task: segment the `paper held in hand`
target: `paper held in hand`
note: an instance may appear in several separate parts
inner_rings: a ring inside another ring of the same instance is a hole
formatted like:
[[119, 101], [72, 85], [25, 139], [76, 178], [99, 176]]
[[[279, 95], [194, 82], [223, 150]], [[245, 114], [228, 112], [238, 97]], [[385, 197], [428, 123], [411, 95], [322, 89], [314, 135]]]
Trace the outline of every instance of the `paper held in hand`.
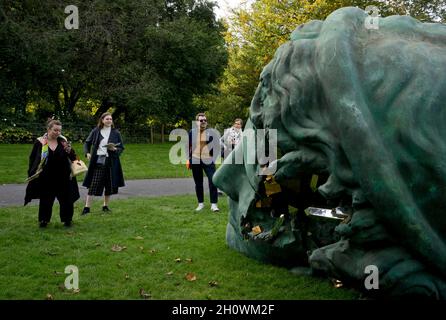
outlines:
[[111, 148], [116, 147], [120, 145], [120, 143], [114, 144], [116, 143], [108, 143], [104, 146], [107, 148]]

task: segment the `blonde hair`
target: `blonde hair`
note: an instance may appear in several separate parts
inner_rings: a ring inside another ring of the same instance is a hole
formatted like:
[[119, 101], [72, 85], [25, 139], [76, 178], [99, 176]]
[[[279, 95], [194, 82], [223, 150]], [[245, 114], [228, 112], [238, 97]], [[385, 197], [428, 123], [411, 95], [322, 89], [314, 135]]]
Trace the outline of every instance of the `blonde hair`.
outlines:
[[234, 125], [236, 122], [240, 122], [240, 125], [243, 126], [243, 120], [240, 118], [236, 118], [234, 121]]
[[47, 129], [51, 129], [54, 125], [57, 125], [62, 126], [62, 123], [58, 120], [51, 119], [47, 121], [47, 126], [46, 124]]

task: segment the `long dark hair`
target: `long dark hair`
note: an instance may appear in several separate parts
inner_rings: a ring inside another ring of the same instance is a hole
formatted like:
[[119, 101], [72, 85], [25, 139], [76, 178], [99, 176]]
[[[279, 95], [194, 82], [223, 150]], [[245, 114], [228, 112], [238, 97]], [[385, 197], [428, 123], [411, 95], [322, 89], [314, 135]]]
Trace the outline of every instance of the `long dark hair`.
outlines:
[[[104, 125], [103, 124], [102, 120], [107, 116], [111, 116], [113, 115], [109, 112], [106, 112], [102, 114], [98, 120], [97, 127], [100, 129], [102, 129]], [[112, 124], [112, 127], [114, 127], [114, 124]]]

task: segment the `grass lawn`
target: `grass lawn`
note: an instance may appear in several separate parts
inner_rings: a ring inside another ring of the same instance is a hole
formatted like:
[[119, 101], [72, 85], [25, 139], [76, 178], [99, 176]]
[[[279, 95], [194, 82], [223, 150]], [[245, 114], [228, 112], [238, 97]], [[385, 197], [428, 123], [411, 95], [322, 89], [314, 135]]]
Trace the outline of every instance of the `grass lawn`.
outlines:
[[[111, 202], [112, 214], [99, 214], [100, 203], [99, 199], [93, 205], [91, 214], [79, 217], [82, 204], [78, 201], [75, 209], [74, 226], [67, 229], [60, 223], [57, 207], [53, 211], [53, 219], [46, 229], [39, 229], [37, 223], [37, 206], [0, 208], [0, 299], [45, 299], [49, 297], [57, 300], [68, 299], [143, 299], [140, 293], [142, 288], [149, 299], [350, 299], [356, 299], [359, 295], [355, 291], [342, 288], [334, 288], [330, 280], [293, 275], [285, 269], [259, 263], [228, 248], [225, 243], [225, 231], [227, 220], [227, 207], [225, 199], [220, 202], [221, 212], [217, 215], [208, 209], [198, 214], [193, 211], [195, 199], [192, 195], [155, 198], [136, 198]], [[64, 271], [67, 265], [76, 265], [79, 270], [79, 292], [75, 293], [64, 288], [63, 284], [67, 275]]]
[[[170, 163], [169, 158], [169, 153], [172, 143], [166, 143], [162, 144], [129, 144], [125, 145], [125, 149], [121, 156], [124, 175], [126, 179], [166, 178], [177, 178], [192, 177], [191, 173], [185, 168], [185, 165], [175, 165]], [[0, 184], [15, 183], [23, 183], [27, 176], [28, 164], [28, 158], [32, 148], [32, 144], [0, 144]], [[82, 160], [87, 161], [84, 157], [81, 144], [74, 144], [74, 148]], [[81, 175], [78, 180], [83, 179], [84, 175]]]

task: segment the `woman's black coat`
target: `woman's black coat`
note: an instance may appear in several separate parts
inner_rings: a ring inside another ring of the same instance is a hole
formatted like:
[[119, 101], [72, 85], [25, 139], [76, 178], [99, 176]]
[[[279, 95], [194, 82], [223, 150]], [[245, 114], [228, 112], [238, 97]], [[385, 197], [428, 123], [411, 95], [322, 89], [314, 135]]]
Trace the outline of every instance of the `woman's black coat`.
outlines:
[[[24, 205], [28, 203], [33, 199], [40, 199], [42, 189], [46, 187], [45, 181], [41, 181], [40, 176], [28, 183], [26, 190], [25, 200]], [[29, 159], [28, 177], [29, 177], [35, 174], [38, 168], [41, 159], [42, 145], [40, 141], [36, 140], [33, 146]], [[70, 195], [73, 202], [77, 201], [80, 197], [78, 186], [77, 182], [76, 177], [72, 177], [70, 181]], [[73, 148], [71, 152], [67, 154], [67, 170], [71, 171], [71, 161], [76, 160], [76, 155]], [[61, 139], [58, 137], [58, 143], [61, 144]]]
[[[108, 143], [120, 144], [116, 147], [118, 151], [108, 151], [111, 163], [111, 168], [112, 190], [116, 190], [120, 187], [125, 186], [124, 180], [123, 173], [120, 161], [119, 156], [124, 149], [123, 141], [122, 140], [121, 135], [117, 129], [111, 127], [111, 130]], [[84, 154], [90, 153], [91, 157], [89, 165], [88, 171], [83, 182], [83, 186], [89, 188], [91, 184], [93, 176], [94, 169], [95, 169], [98, 156], [97, 157], [97, 152], [100, 142], [104, 138], [100, 132], [100, 128], [96, 127], [91, 131], [84, 144]], [[90, 151], [92, 147], [92, 151]]]

